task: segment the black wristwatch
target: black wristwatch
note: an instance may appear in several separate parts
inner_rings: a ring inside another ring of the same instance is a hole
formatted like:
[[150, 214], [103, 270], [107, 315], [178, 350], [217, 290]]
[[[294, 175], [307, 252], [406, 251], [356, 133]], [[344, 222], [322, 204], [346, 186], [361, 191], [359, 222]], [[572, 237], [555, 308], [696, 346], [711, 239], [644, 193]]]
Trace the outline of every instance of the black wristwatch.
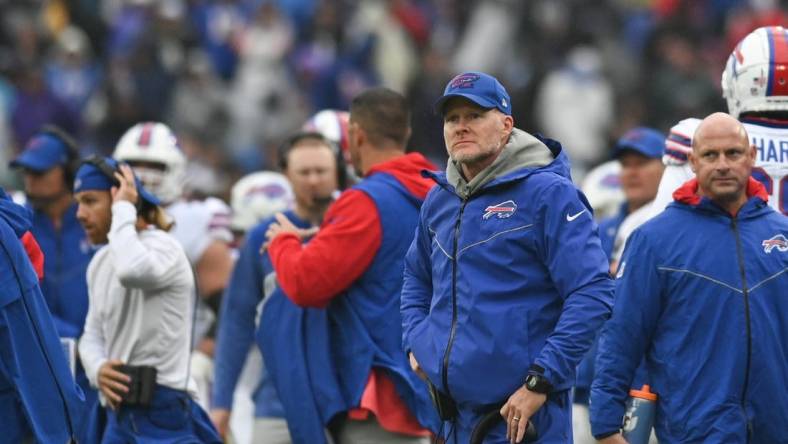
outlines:
[[542, 394], [548, 394], [552, 390], [552, 386], [542, 373], [544, 371], [540, 366], [532, 365], [525, 379], [525, 387], [530, 391]]

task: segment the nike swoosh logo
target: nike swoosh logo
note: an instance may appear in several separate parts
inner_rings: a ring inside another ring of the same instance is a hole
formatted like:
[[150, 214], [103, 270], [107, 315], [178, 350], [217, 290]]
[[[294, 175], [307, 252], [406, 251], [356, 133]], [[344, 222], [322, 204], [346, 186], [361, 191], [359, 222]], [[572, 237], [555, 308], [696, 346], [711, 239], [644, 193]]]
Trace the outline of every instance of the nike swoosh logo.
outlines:
[[576, 214], [571, 216], [568, 214], [566, 215], [566, 219], [568, 222], [572, 222], [574, 220], [586, 211], [586, 209], [583, 209], [583, 210]]

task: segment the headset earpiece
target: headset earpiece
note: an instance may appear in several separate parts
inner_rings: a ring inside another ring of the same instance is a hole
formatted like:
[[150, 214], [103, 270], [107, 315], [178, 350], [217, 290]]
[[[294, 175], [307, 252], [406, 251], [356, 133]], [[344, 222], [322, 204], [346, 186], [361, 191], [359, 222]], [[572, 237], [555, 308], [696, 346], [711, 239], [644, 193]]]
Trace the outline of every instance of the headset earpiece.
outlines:
[[45, 125], [40, 129], [39, 133], [49, 135], [54, 137], [61, 141], [67, 148], [67, 161], [64, 167], [64, 179], [69, 190], [73, 191], [73, 184], [77, 170], [81, 164], [79, 148], [75, 139], [62, 129], [54, 125]]

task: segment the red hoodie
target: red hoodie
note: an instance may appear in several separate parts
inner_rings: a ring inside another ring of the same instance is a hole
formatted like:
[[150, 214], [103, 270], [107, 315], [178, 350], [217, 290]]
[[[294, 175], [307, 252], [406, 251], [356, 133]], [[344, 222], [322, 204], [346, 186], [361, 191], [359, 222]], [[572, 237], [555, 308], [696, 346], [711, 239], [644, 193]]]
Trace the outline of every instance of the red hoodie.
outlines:
[[[695, 206], [700, 203], [701, 197], [698, 193], [699, 186], [697, 178], [693, 178], [685, 183], [674, 191], [673, 196], [675, 201]], [[766, 189], [763, 184], [752, 177], [750, 177], [747, 184], [746, 195], [749, 198], [755, 196], [767, 203], [769, 196]]]
[[[273, 239], [268, 250], [279, 284], [289, 298], [299, 306], [322, 308], [360, 277], [371, 264], [382, 242], [382, 229], [378, 212], [374, 201], [365, 193], [359, 190], [351, 189], [344, 192], [328, 210], [318, 233], [304, 246], [296, 235], [287, 233], [280, 235]], [[428, 436], [429, 432], [421, 426], [398, 395], [394, 385], [381, 371], [373, 367], [362, 396], [359, 407], [348, 412], [348, 418], [363, 421], [371, 413], [375, 415], [381, 427], [388, 431], [413, 436]], [[435, 182], [421, 176], [421, 170], [436, 170], [435, 166], [419, 153], [410, 153], [372, 167], [366, 174], [387, 173], [393, 176], [412, 194], [423, 200]]]

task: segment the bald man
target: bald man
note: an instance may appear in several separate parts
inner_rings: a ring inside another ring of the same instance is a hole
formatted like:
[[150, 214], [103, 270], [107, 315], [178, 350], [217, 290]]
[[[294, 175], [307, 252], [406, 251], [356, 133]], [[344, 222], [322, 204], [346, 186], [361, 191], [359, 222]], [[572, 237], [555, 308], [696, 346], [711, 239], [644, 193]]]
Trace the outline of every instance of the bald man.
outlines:
[[750, 177], [757, 153], [742, 124], [728, 114], [716, 113], [705, 118], [695, 132], [689, 161], [696, 176], [674, 192], [674, 200], [663, 213], [640, 227], [630, 237], [617, 274], [616, 299], [613, 314], [601, 334], [595, 377], [591, 391], [591, 419], [593, 435], [603, 443], [626, 443], [620, 432], [629, 388], [635, 369], [644, 355], [652, 389], [658, 396], [654, 425], [659, 442], [770, 443], [785, 442], [788, 419], [788, 397], [784, 392], [788, 374], [788, 219], [768, 206], [765, 186]]

